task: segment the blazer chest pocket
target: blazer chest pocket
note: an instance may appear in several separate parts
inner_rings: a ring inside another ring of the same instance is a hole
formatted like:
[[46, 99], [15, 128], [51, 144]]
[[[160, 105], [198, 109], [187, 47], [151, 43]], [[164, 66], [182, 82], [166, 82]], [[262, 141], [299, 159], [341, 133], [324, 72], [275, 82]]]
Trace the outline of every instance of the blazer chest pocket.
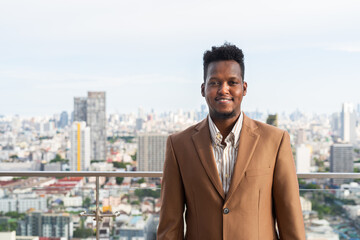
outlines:
[[273, 170], [272, 168], [261, 168], [257, 169], [250, 169], [245, 171], [245, 176], [248, 177], [253, 177], [267, 175], [271, 174]]

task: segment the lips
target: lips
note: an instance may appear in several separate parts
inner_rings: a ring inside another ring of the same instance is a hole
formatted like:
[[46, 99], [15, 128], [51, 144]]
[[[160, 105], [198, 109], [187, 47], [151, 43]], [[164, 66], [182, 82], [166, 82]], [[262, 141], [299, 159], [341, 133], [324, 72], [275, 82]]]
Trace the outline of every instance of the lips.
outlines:
[[215, 98], [215, 102], [216, 101], [220, 103], [227, 103], [233, 101], [233, 98], [226, 98], [222, 97], [220, 98]]

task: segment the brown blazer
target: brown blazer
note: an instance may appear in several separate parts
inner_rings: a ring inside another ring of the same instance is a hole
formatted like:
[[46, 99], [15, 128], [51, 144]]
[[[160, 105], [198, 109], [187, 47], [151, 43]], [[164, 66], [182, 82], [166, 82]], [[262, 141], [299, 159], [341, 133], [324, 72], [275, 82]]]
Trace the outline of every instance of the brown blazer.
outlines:
[[[157, 240], [176, 240], [180, 239], [197, 240], [265, 240], [269, 239], [296, 240], [305, 240], [305, 233], [299, 197], [298, 183], [290, 143], [290, 139], [287, 132], [274, 127], [251, 119], [244, 115], [244, 119], [240, 137], [239, 150], [229, 190], [225, 196], [215, 162], [211, 146], [210, 134], [207, 117], [201, 122], [179, 133], [171, 135], [167, 140], [166, 155], [161, 193], [162, 203], [160, 214], [160, 219], [157, 236]], [[183, 214], [185, 210], [186, 234], [184, 237], [184, 225]], [[277, 221], [279, 232], [279, 238], [275, 229], [275, 220]]]

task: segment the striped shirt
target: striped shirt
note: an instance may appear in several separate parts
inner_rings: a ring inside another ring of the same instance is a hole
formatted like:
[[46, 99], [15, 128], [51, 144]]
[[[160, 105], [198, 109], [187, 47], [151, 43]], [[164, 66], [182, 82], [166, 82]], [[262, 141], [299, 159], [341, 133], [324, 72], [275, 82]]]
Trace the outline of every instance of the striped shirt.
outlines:
[[226, 194], [229, 188], [233, 171], [237, 157], [239, 144], [239, 140], [242, 127], [243, 119], [243, 114], [242, 112], [235, 124], [233, 128], [225, 140], [226, 145], [221, 144], [223, 137], [209, 115], [208, 117], [212, 146], [213, 152], [217, 167], [220, 179], [222, 183], [224, 192]]

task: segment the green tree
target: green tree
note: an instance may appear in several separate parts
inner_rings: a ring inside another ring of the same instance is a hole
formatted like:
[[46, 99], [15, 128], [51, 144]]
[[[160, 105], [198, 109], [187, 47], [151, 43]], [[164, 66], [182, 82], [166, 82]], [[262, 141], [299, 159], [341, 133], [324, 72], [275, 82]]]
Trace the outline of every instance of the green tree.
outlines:
[[319, 187], [318, 185], [313, 183], [308, 183], [310, 184], [306, 184], [304, 188], [307, 189], [320, 189], [320, 185]]
[[117, 168], [122, 168], [126, 169], [126, 166], [129, 165], [123, 162], [112, 162], [114, 167]]
[[315, 164], [318, 168], [319, 170], [317, 171], [321, 172], [324, 172], [325, 170], [324, 161], [319, 160], [318, 158], [314, 157], [314, 159], [313, 159], [315, 163]]
[[15, 219], [11, 219], [7, 222], [4, 222], [0, 224], [0, 232], [7, 232], [16, 231], [17, 227], [17, 220]]
[[135, 195], [141, 200], [145, 197], [149, 197], [158, 198], [160, 197], [160, 191], [159, 189], [155, 190], [149, 189], [136, 189], [135, 191]]
[[316, 184], [312, 183], [307, 183], [303, 180], [302, 179], [298, 179], [300, 189], [320, 189], [320, 186]]
[[0, 232], [6, 232], [10, 231], [9, 226], [9, 224], [7, 223], [1, 223], [0, 226]]
[[136, 161], [137, 153], [136, 151], [133, 155], [131, 155], [132, 160], [135, 161]]
[[73, 236], [75, 238], [87, 238], [94, 235], [94, 231], [92, 229], [84, 228], [78, 228], [74, 231]]
[[90, 162], [91, 164], [94, 163], [105, 162], [105, 160], [91, 160]]
[[277, 127], [278, 125], [278, 115], [276, 114], [274, 115], [268, 115], [268, 117], [266, 121], [266, 123]]
[[5, 212], [5, 216], [6, 216], [16, 219], [22, 219], [26, 216], [25, 215], [24, 213], [19, 213], [15, 211], [11, 211], [6, 213]]
[[28, 177], [14, 177], [13, 179], [14, 181], [26, 179], [30, 178]]
[[10, 157], [12, 160], [17, 159], [18, 159], [18, 155], [14, 154], [15, 155], [11, 155]]
[[56, 154], [55, 158], [49, 161], [51, 162], [48, 163], [54, 163], [59, 162], [63, 163], [67, 163], [70, 161], [68, 159], [64, 159], [58, 154]]
[[145, 179], [143, 178], [141, 178], [136, 182], [140, 184], [145, 183]]
[[116, 177], [116, 183], [119, 185], [121, 185], [124, 179], [123, 177]]
[[116, 139], [119, 139], [119, 137], [115, 136], [110, 136], [112, 137], [107, 137], [107, 141], [108, 141], [113, 144], [114, 143], [118, 140]]
[[91, 203], [91, 199], [88, 197], [86, 197], [83, 201], [83, 207], [88, 208], [90, 207]]
[[340, 200], [343, 204], [344, 205], [357, 205], [355, 201], [356, 200], [350, 199], [342, 199]]
[[134, 138], [134, 136], [124, 136], [119, 138], [123, 139], [126, 143], [132, 143]]
[[131, 205], [140, 205], [140, 202], [136, 200], [137, 201], [133, 201], [132, 200]]
[[[319, 218], [323, 218], [324, 215], [328, 215], [337, 216], [342, 215], [344, 211], [341, 205], [343, 205], [342, 200], [336, 198], [333, 194], [329, 193], [319, 192], [313, 192], [311, 201], [313, 210], [317, 211], [318, 213]], [[345, 202], [351, 204], [354, 202]]]
[[10, 224], [9, 225], [10, 231], [16, 231], [17, 227], [17, 221], [12, 221], [8, 223]]
[[87, 238], [91, 236], [94, 236], [95, 234], [93, 229], [89, 229], [84, 227], [84, 219], [80, 219], [80, 227], [76, 229], [73, 233], [73, 237], [76, 238]]

